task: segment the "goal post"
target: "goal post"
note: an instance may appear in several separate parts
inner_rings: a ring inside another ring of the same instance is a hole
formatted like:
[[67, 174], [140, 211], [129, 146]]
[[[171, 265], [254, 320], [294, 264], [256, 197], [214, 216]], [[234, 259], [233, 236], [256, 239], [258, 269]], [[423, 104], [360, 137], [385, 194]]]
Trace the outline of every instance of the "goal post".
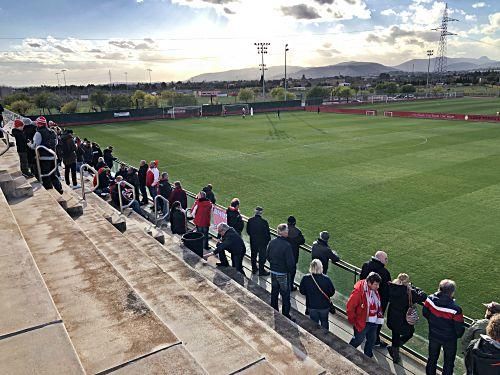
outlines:
[[202, 110], [202, 106], [184, 106], [180, 107], [174, 107], [170, 108], [167, 112], [169, 116], [173, 119], [180, 118], [197, 117], [201, 117], [203, 114]]
[[376, 116], [376, 110], [366, 110], [365, 113], [366, 116]]
[[241, 115], [243, 112], [243, 108], [248, 116], [250, 114], [249, 109], [249, 105], [247, 104], [227, 104], [222, 106], [222, 114], [223, 116], [230, 115]]
[[387, 117], [393, 117], [393, 112], [389, 111], [384, 111], [384, 116]]

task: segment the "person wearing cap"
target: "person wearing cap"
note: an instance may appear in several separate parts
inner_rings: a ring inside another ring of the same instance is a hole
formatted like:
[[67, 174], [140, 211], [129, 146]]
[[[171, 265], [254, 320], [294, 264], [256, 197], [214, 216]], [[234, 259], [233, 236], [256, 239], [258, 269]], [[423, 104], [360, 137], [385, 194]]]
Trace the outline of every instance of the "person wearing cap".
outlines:
[[109, 147], [105, 149], [103, 153], [104, 160], [108, 167], [111, 169], [113, 168], [113, 162], [118, 159], [112, 155], [113, 150], [113, 146], [107, 146]]
[[23, 131], [24, 125], [23, 121], [19, 119], [16, 119], [13, 124], [12, 135], [15, 139], [17, 152], [19, 157], [20, 167], [22, 174], [27, 178], [35, 177], [30, 173], [27, 154], [28, 147], [25, 135]]
[[[300, 251], [300, 246], [305, 244], [305, 239], [300, 229], [296, 227], [296, 218], [293, 216], [289, 216], [287, 221], [288, 227], [288, 235], [287, 239], [291, 246], [296, 266], [298, 263]], [[295, 266], [295, 271], [290, 275], [291, 291], [298, 290], [294, 284], [295, 276], [296, 272], [296, 268]]]
[[479, 339], [473, 340], [467, 348], [464, 359], [466, 368], [466, 375], [498, 375], [500, 372], [500, 314], [495, 314], [489, 319], [485, 334], [481, 334]]
[[[41, 174], [50, 174], [50, 175], [42, 178], [42, 183], [45, 189], [50, 189], [55, 188], [61, 195], [63, 191], [60, 180], [55, 172], [50, 173], [54, 167], [54, 155], [45, 149], [39, 149]], [[39, 146], [43, 146], [55, 153], [57, 144], [57, 135], [47, 127], [47, 121], [44, 116], [40, 116], [36, 120], [37, 131], [34, 136], [33, 141], [30, 146], [34, 151]]]
[[[250, 239], [251, 255], [252, 273], [255, 274], [258, 272], [260, 276], [268, 276], [270, 273], [265, 270], [266, 254], [266, 249], [268, 244], [271, 239], [268, 221], [262, 218], [263, 208], [258, 206], [255, 210], [255, 215], [248, 220], [246, 229]], [[258, 258], [258, 267], [257, 264], [257, 256]]]
[[229, 207], [227, 208], [226, 213], [227, 219], [227, 223], [230, 227], [234, 228], [237, 233], [241, 236], [241, 234], [244, 228], [244, 223], [241, 215], [239, 210], [240, 202], [238, 198], [233, 198]]
[[500, 314], [500, 304], [493, 301], [489, 303], [483, 304], [486, 308], [484, 319], [476, 320], [466, 331], [462, 339], [462, 353], [465, 353], [465, 351], [473, 339], [474, 340], [480, 338], [480, 336], [486, 334], [486, 328], [490, 319], [496, 314]]
[[319, 238], [314, 242], [313, 242], [311, 254], [312, 259], [318, 259], [321, 261], [323, 268], [323, 274], [327, 274], [328, 269], [330, 261], [335, 262], [340, 261], [340, 257], [329, 247], [328, 242], [330, 237], [328, 231], [323, 231], [319, 233]]

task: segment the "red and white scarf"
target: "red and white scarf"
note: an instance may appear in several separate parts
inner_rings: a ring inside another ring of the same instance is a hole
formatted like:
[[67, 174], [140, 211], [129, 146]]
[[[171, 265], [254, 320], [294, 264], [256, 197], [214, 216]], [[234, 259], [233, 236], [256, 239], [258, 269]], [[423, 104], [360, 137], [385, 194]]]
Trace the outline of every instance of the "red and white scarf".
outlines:
[[368, 306], [367, 317], [367, 322], [378, 324], [383, 324], [384, 320], [381, 308], [381, 302], [378, 294], [376, 291], [369, 288], [367, 282], [364, 283], [364, 289], [367, 301]]

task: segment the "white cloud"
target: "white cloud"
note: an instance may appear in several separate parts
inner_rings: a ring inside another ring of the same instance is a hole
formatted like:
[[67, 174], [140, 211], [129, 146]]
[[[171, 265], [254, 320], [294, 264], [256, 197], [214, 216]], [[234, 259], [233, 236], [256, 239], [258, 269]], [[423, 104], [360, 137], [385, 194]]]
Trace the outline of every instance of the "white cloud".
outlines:
[[488, 17], [489, 21], [489, 24], [484, 25], [483, 24], [481, 29], [482, 33], [487, 34], [492, 34], [497, 33], [500, 29], [500, 12], [496, 13], [490, 14]]
[[472, 4], [472, 8], [482, 8], [486, 6], [486, 3], [484, 2], [480, 2]]
[[397, 15], [397, 13], [392, 9], [385, 9], [380, 12], [381, 15], [388, 16]]
[[465, 20], [470, 22], [473, 21], [477, 21], [477, 16], [475, 15], [466, 15], [465, 18]]

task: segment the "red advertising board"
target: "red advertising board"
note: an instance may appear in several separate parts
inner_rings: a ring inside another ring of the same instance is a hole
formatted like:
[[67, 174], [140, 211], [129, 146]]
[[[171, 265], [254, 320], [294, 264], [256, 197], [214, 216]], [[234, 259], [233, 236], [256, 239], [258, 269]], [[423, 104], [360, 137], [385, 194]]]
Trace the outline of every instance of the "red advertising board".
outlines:
[[216, 206], [213, 206], [212, 211], [212, 218], [213, 218], [212, 222], [211, 229], [216, 232], [216, 229], [219, 223], [227, 223], [227, 218], [226, 211]]

